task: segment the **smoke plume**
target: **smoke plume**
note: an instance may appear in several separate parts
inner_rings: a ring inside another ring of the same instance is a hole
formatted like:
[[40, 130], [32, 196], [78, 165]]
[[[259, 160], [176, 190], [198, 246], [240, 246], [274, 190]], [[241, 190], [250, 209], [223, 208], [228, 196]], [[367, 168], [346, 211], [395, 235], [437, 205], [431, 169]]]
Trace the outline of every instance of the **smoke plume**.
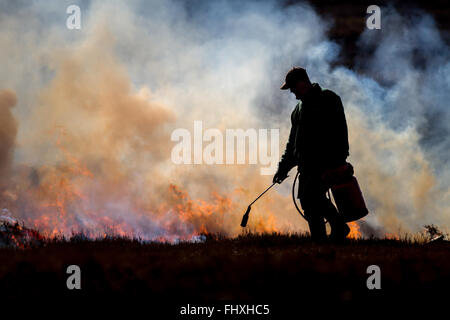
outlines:
[[17, 131], [17, 122], [11, 110], [16, 104], [16, 96], [14, 92], [10, 90], [0, 91], [0, 161], [0, 177], [2, 180], [2, 187], [4, 187], [5, 179], [9, 173], [11, 167]]
[[[261, 176], [259, 165], [176, 165], [171, 160], [171, 132], [178, 128], [193, 129], [194, 120], [201, 120], [205, 128], [230, 129], [261, 129], [280, 128], [280, 152], [284, 147], [290, 129], [290, 113], [297, 101], [278, 88], [292, 65], [306, 66], [312, 80], [340, 95], [344, 103], [349, 129], [350, 157], [371, 213], [366, 219], [366, 235], [418, 231], [425, 224], [435, 224], [445, 229], [450, 225], [449, 158], [449, 113], [446, 103], [450, 100], [449, 51], [431, 17], [419, 11], [413, 16], [403, 16], [391, 8], [382, 8], [382, 30], [365, 30], [359, 39], [358, 73], [345, 67], [333, 67], [341, 48], [326, 37], [333, 21], [325, 21], [306, 3], [284, 7], [274, 1], [261, 3], [254, 1], [152, 1], [80, 1], [82, 29], [69, 31], [65, 26], [66, 9], [73, 1], [39, 1], [29, 5], [1, 1], [0, 26], [1, 58], [0, 89], [10, 89], [0, 94], [0, 110], [2, 114], [0, 174], [9, 174], [12, 180], [3, 188], [2, 203], [18, 218], [50, 235], [80, 231], [95, 235], [113, 233], [140, 236], [146, 239], [189, 239], [203, 232], [211, 232], [234, 236], [240, 233], [239, 221], [248, 204], [271, 183], [271, 176]], [[302, 232], [307, 226], [294, 210], [290, 197], [291, 178], [264, 196], [253, 206], [249, 224], [253, 231]]]

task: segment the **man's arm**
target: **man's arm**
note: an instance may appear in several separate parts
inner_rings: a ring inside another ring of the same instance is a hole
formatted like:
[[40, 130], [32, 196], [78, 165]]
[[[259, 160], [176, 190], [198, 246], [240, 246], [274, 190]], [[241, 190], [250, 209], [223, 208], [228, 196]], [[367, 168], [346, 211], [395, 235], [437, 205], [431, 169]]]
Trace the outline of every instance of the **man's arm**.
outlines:
[[329, 108], [329, 112], [326, 115], [326, 124], [329, 129], [327, 133], [327, 138], [329, 143], [331, 143], [330, 147], [333, 151], [336, 156], [340, 159], [345, 159], [349, 154], [348, 131], [346, 119], [344, 109], [341, 98], [336, 94], [334, 92], [328, 91], [327, 94]]
[[335, 111], [336, 113], [335, 118], [336, 116], [336, 121], [337, 127], [336, 131], [337, 135], [337, 144], [336, 146], [339, 152], [338, 153], [340, 157], [346, 158], [349, 154], [348, 131], [346, 119], [343, 105], [340, 96], [336, 95], [335, 105], [336, 105]]
[[[294, 153], [295, 143], [297, 131], [298, 127], [296, 118], [294, 119], [296, 112], [294, 111], [291, 116], [291, 128], [288, 141], [284, 152], [278, 165], [278, 169], [275, 175], [274, 174], [273, 182], [281, 183], [287, 176], [288, 172], [296, 165], [297, 165]], [[297, 105], [296, 111], [298, 107]]]

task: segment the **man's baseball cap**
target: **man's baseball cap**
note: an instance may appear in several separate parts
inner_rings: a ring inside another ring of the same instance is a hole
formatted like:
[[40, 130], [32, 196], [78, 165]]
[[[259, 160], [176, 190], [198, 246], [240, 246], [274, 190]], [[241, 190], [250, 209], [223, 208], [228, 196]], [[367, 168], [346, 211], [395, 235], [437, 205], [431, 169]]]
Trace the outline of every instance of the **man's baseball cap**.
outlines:
[[305, 69], [300, 67], [292, 67], [294, 68], [290, 69], [286, 75], [285, 81], [281, 87], [280, 89], [285, 90], [291, 88], [296, 82], [301, 81], [309, 81], [309, 78]]

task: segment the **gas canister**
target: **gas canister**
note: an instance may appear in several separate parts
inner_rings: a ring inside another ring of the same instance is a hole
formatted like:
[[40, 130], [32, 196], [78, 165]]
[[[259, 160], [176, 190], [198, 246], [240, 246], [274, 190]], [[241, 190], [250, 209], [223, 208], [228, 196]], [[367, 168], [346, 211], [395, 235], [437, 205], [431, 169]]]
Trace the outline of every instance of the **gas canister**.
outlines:
[[344, 182], [335, 185], [331, 187], [331, 191], [333, 195], [337, 208], [339, 212], [343, 217], [345, 222], [349, 222], [357, 220], [367, 215], [368, 211], [360, 188], [356, 178], [353, 175], [351, 178]]
[[324, 182], [331, 190], [338, 210], [345, 222], [349, 222], [357, 220], [367, 215], [369, 213], [365, 203], [364, 198], [356, 178], [353, 174], [354, 172], [352, 165], [349, 163], [346, 164], [338, 168], [326, 171], [323, 175], [322, 178]]

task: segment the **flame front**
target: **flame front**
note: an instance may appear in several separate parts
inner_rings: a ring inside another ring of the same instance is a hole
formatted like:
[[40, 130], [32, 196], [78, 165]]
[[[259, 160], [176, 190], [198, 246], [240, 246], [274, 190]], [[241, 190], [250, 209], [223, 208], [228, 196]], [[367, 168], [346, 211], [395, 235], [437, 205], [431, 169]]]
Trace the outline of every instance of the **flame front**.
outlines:
[[361, 238], [362, 234], [361, 236], [360, 228], [357, 222], [353, 221], [354, 222], [349, 222], [348, 225], [350, 228], [350, 232], [347, 237], [351, 239], [357, 239]]
[[[78, 233], [82, 233], [90, 237], [103, 237], [114, 235], [164, 241], [189, 240], [201, 234], [221, 234], [227, 236], [237, 233], [241, 208], [238, 204], [245, 195], [240, 189], [226, 196], [212, 189], [207, 199], [192, 199], [186, 190], [173, 182], [161, 186], [166, 190], [160, 190], [159, 201], [154, 204], [146, 199], [131, 193], [129, 189], [135, 187], [120, 179], [116, 184], [106, 185], [104, 177], [97, 175], [65, 147], [67, 132], [65, 128], [58, 127], [56, 131], [56, 145], [62, 157], [60, 165], [50, 166], [46, 165], [36, 169], [28, 168], [28, 179], [18, 179], [22, 184], [16, 187], [18, 195], [10, 190], [7, 192], [14, 195], [13, 211], [20, 211], [25, 205], [25, 210], [28, 214], [24, 217], [25, 224], [38, 230], [47, 237], [68, 236]], [[277, 232], [275, 216], [270, 212], [265, 216], [257, 215], [256, 208], [249, 228], [255, 232]], [[126, 199], [113, 199], [110, 194], [118, 195], [123, 194]]]

